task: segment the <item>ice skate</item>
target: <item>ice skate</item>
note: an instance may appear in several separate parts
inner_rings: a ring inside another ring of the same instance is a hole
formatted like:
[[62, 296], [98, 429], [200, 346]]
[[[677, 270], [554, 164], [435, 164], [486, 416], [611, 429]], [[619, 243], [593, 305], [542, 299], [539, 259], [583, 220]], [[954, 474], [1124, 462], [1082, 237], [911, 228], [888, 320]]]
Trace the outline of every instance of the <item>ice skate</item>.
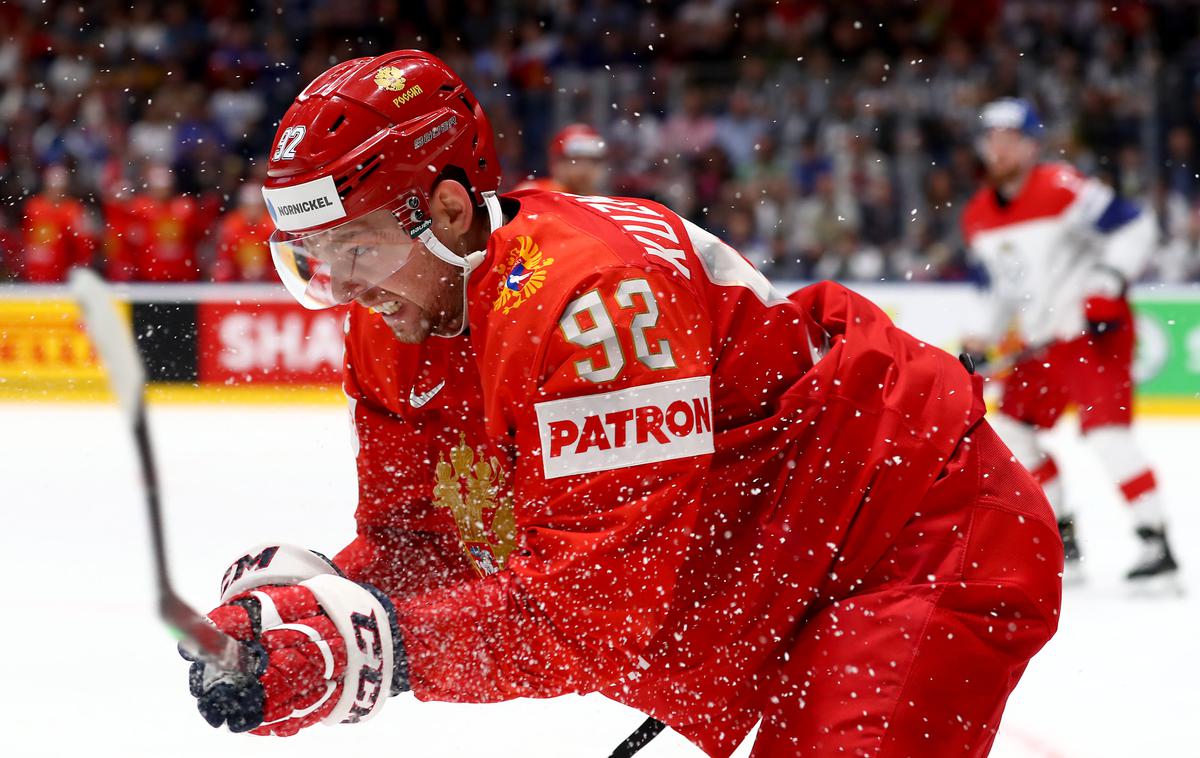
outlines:
[[1074, 516], [1067, 516], [1058, 519], [1057, 524], [1064, 550], [1064, 558], [1063, 581], [1064, 586], [1071, 586], [1081, 584], [1085, 578], [1082, 567], [1082, 556], [1075, 528]]
[[1178, 579], [1178, 565], [1173, 556], [1164, 529], [1157, 529], [1149, 527], [1140, 527], [1135, 531], [1142, 542], [1142, 552], [1134, 566], [1126, 573], [1126, 578], [1139, 593], [1156, 594], [1168, 593], [1173, 594], [1182, 594], [1182, 588]]

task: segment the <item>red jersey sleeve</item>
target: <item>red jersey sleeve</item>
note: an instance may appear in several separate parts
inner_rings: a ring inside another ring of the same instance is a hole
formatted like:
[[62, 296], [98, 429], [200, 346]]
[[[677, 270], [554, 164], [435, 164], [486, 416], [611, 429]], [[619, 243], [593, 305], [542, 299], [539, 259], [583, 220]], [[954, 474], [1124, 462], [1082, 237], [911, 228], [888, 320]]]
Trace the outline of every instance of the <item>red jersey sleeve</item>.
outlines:
[[639, 673], [640, 655], [661, 628], [671, 602], [682, 557], [689, 548], [702, 485], [712, 457], [711, 336], [696, 299], [672, 277], [655, 270], [617, 267], [593, 274], [574, 286], [556, 307], [518, 312], [517, 323], [540, 322], [540, 328], [489, 336], [483, 352], [496, 356], [488, 390], [500, 400], [488, 408], [508, 425], [518, 448], [514, 497], [521, 549], [504, 570], [471, 586], [449, 588], [398, 606], [414, 691], [418, 698], [477, 702], [593, 691]]

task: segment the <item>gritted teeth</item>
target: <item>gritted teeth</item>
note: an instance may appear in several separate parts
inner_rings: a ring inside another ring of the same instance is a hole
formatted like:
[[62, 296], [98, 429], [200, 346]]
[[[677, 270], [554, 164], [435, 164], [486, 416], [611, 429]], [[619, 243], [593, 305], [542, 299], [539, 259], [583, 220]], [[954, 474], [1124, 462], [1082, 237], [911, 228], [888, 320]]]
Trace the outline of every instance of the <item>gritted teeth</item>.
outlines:
[[381, 303], [370, 308], [370, 311], [384, 315], [392, 315], [398, 312], [401, 308], [400, 302], [395, 301], [386, 301], [388, 302]]

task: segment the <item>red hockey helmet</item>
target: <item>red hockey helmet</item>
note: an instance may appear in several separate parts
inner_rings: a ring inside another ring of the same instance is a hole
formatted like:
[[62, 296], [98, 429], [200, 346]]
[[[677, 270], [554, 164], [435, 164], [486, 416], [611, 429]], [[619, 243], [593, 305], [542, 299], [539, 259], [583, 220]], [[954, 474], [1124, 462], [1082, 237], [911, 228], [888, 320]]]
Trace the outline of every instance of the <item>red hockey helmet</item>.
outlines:
[[556, 134], [550, 145], [549, 151], [551, 160], [587, 158], [596, 159], [602, 159], [606, 153], [606, 144], [601, 135], [592, 127], [586, 124], [577, 123], [566, 126]]
[[[457, 74], [436, 57], [422, 51], [406, 50], [343, 62], [326, 71], [301, 92], [280, 122], [262, 193], [277, 230], [271, 237], [272, 255], [282, 280], [298, 302], [315, 309], [347, 302], [401, 270], [421, 243], [440, 258], [469, 271], [468, 262], [441, 244], [430, 231], [429, 197], [436, 182], [448, 175], [465, 181], [475, 202], [486, 205], [493, 228], [499, 225], [499, 210], [495, 195], [501, 176], [490, 124], [480, 105]], [[366, 236], [355, 230], [370, 229]]]

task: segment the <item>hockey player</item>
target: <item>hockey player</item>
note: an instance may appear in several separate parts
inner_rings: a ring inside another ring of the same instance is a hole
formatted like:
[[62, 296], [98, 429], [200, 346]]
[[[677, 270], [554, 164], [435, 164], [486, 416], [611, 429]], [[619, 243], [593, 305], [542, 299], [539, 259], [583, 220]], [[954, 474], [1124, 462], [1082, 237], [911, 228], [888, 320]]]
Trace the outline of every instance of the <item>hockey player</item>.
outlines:
[[[308, 86], [281, 120], [264, 192], [277, 228], [271, 246], [282, 280], [301, 303], [314, 308], [353, 301], [347, 332], [346, 385], [355, 418], [360, 492], [357, 539], [332, 562], [292, 545], [267, 544], [246, 552], [226, 573], [214, 623], [266, 654], [254, 679], [194, 664], [190, 683], [206, 720], [239, 731], [287, 735], [315, 722], [362, 721], [378, 712], [388, 695], [411, 690], [419, 699], [477, 702], [598, 692], [657, 717], [713, 756], [728, 756], [761, 718], [753, 755], [985, 755], [1006, 701], [1029, 660], [1057, 629], [1062, 552], [1051, 511], [1035, 484], [983, 419], [980, 383], [958, 361], [896, 329], [878, 308], [835, 284], [818, 285], [784, 298], [729, 246], [655, 202], [530, 190], [498, 198], [499, 171], [489, 123], [471, 92], [440, 60], [414, 50], [339, 63]], [[305, 469], [319, 476], [320, 459], [300, 450]]]
[[518, 185], [516, 189], [540, 189], [590, 195], [599, 192], [603, 183], [607, 148], [602, 136], [588, 124], [577, 123], [566, 126], [557, 133], [551, 142], [548, 151], [550, 177], [529, 179]]
[[248, 282], [275, 281], [275, 274], [270, 259], [267, 239], [274, 228], [263, 201], [260, 186], [247, 182], [238, 190], [238, 205], [221, 219], [217, 231], [216, 257], [212, 268], [212, 279], [217, 282]]
[[108, 247], [107, 276], [114, 281], [172, 282], [190, 282], [199, 279], [197, 248], [204, 232], [200, 208], [193, 198], [175, 194], [173, 174], [167, 165], [149, 164], [145, 170], [146, 191], [124, 199], [114, 198], [106, 203], [106, 225], [113, 228], [119, 238], [114, 245]]
[[62, 283], [72, 267], [89, 265], [94, 251], [94, 243], [87, 214], [81, 202], [67, 194], [70, 178], [67, 168], [56, 164], [47, 168], [44, 173], [44, 191], [30, 199], [24, 209], [23, 231], [24, 243], [23, 255], [20, 264], [20, 276], [23, 281], [38, 283]]
[[1044, 489], [1057, 516], [1069, 566], [1080, 559], [1074, 515], [1064, 501], [1056, 461], [1038, 441], [1038, 432], [1053, 426], [1069, 403], [1078, 407], [1082, 433], [1130, 507], [1143, 553], [1126, 577], [1135, 583], [1176, 572], [1176, 564], [1168, 544], [1164, 512], [1153, 469], [1131, 433], [1133, 386], [1131, 370], [1136, 326], [1127, 297], [1128, 284], [1138, 278], [1152, 250], [1156, 232], [1152, 217], [1096, 179], [1085, 177], [1066, 163], [1038, 163], [1040, 124], [1034, 108], [1025, 100], [1005, 99], [988, 104], [981, 113], [983, 132], [980, 148], [989, 177], [962, 214], [963, 233], [977, 258], [985, 265], [991, 280], [991, 311], [987, 333], [967, 341], [967, 350], [979, 356], [1014, 324], [1023, 347], [1003, 384], [1003, 394], [993, 426]]

